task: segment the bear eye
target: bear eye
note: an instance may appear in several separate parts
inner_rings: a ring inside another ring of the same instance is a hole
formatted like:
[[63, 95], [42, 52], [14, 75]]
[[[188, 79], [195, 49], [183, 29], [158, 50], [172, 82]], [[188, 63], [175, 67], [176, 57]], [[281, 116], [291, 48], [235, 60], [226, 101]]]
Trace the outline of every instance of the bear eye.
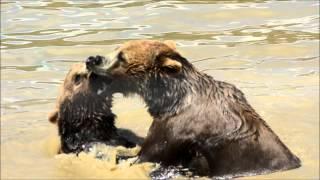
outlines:
[[77, 85], [81, 82], [82, 76], [78, 74], [74, 77], [74, 83]]
[[123, 52], [119, 52], [118, 56], [117, 57], [118, 61], [122, 62], [126, 62], [126, 60], [124, 56], [124, 53]]

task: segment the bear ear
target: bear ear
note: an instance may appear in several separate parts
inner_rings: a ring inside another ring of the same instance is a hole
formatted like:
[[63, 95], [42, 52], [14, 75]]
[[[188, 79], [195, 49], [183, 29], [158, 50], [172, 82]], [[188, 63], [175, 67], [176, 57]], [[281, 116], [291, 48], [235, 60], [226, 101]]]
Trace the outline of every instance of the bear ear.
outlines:
[[58, 119], [58, 111], [56, 110], [54, 111], [50, 113], [49, 112], [48, 119], [51, 123], [56, 123]]
[[180, 72], [182, 68], [182, 64], [179, 62], [173, 59], [169, 58], [165, 57], [167, 58], [164, 58], [161, 67], [162, 65], [162, 69], [164, 69], [166, 71], [175, 73]]
[[164, 43], [165, 44], [171, 48], [171, 49], [175, 50], [176, 48], [176, 43], [174, 41], [170, 40], [165, 40]]

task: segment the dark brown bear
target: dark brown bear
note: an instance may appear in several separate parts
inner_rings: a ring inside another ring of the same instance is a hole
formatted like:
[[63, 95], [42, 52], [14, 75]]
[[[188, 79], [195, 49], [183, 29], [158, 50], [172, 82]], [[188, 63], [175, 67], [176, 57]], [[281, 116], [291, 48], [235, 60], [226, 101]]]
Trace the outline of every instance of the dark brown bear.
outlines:
[[49, 115], [49, 121], [53, 123], [57, 123], [59, 133], [61, 142], [61, 147], [60, 152], [67, 153], [78, 153], [84, 150], [88, 150], [89, 147], [95, 143], [103, 143], [109, 145], [130, 147], [134, 147], [135, 144], [120, 136], [117, 129], [114, 124], [115, 116], [111, 111], [112, 101], [112, 95], [108, 89], [108, 85], [111, 81], [109, 79], [93, 74], [94, 73], [89, 74], [84, 64], [74, 64], [66, 76], [63, 84], [60, 89], [60, 94], [57, 100], [56, 110]]
[[192, 169], [199, 174], [213, 176], [240, 176], [266, 173], [296, 168], [300, 166], [300, 161], [280, 140], [264, 121], [249, 104], [241, 91], [231, 84], [215, 80], [210, 76], [199, 71], [189, 62], [176, 51], [174, 43], [145, 40], [139, 40], [126, 43], [101, 61], [94, 60], [87, 62], [87, 67], [96, 73], [113, 79], [112, 87], [117, 91], [125, 94], [132, 93], [138, 93], [145, 101], [149, 111], [154, 119], [140, 152], [140, 161], [160, 162], [164, 165], [182, 165]]

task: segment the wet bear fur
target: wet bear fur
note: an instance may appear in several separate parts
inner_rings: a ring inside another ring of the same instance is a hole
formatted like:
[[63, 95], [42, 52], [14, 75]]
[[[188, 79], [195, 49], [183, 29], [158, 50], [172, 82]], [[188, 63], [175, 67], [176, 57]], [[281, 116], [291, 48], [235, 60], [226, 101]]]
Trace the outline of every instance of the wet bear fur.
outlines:
[[[103, 77], [93, 74], [94, 73], [89, 74], [84, 64], [74, 64], [71, 68], [66, 76], [62, 85], [61, 86], [55, 110], [49, 115], [49, 121], [57, 125], [61, 144], [60, 153], [78, 153], [82, 151], [88, 151], [90, 147], [96, 143], [103, 143], [107, 145], [130, 147], [134, 147], [136, 144], [119, 135], [119, 131], [115, 126], [115, 120], [116, 116], [111, 112], [112, 102], [112, 94], [108, 89], [108, 84], [111, 81], [107, 78]], [[130, 130], [122, 130], [126, 134], [137, 139], [135, 135]]]
[[165, 166], [182, 165], [189, 168], [200, 175], [233, 177], [267, 173], [291, 169], [300, 167], [300, 161], [285, 145], [250, 105], [241, 91], [231, 84], [216, 80], [212, 77], [198, 70], [176, 50], [175, 43], [171, 41], [164, 42], [148, 40], [137, 40], [127, 42], [104, 58], [101, 62], [87, 64], [88, 68], [95, 73], [111, 78], [113, 82], [112, 86], [115, 91], [127, 94], [138, 94], [143, 98], [153, 119], [153, 122], [139, 154], [140, 162], [158, 162]]

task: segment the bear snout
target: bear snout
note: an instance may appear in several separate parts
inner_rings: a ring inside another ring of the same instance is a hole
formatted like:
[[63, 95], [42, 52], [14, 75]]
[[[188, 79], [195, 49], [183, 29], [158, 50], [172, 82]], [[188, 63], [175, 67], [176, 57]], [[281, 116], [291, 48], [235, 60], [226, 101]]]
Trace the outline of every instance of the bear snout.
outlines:
[[91, 56], [86, 59], [85, 62], [87, 70], [88, 70], [98, 75], [111, 77], [111, 76], [108, 71], [111, 66], [113, 62], [112, 61], [109, 57], [106, 57], [98, 55], [96, 56]]
[[103, 62], [104, 60], [105, 62], [105, 57], [97, 55], [96, 57], [92, 56], [88, 57], [85, 62], [86, 63], [86, 67], [89, 69], [93, 68], [92, 67], [101, 65]]

